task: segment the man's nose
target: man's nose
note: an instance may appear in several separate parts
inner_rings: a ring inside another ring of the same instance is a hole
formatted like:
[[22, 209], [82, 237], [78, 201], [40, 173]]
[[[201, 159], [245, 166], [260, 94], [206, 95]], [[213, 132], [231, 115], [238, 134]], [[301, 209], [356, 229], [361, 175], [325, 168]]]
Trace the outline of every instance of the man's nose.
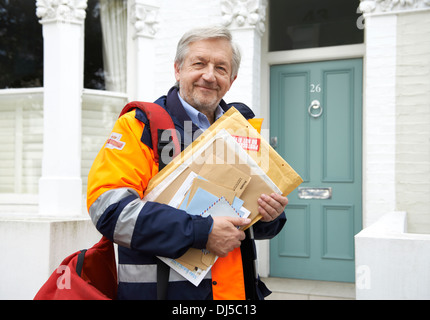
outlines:
[[205, 70], [205, 71], [202, 76], [205, 81], [210, 82], [215, 82], [216, 80], [215, 76], [214, 67], [209, 65]]

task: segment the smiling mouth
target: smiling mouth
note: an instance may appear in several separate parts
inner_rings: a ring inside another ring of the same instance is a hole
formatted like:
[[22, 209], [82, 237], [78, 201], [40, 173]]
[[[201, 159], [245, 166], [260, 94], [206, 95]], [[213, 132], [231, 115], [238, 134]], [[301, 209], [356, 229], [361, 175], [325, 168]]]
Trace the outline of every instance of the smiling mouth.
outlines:
[[214, 88], [200, 85], [195, 85], [195, 87], [196, 87], [203, 90], [212, 91], [216, 91], [217, 89], [218, 88]]

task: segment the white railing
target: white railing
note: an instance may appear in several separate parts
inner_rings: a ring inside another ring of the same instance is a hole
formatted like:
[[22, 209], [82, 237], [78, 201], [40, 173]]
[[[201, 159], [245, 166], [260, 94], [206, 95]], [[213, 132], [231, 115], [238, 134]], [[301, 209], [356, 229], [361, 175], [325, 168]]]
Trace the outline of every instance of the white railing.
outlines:
[[[43, 147], [43, 88], [36, 88], [32, 89], [12, 89], [0, 90], [0, 135], [1, 139], [0, 166], [0, 199], [7, 199], [6, 194], [37, 194], [39, 181], [41, 174]], [[111, 92], [84, 89], [82, 100], [82, 145], [81, 172], [84, 193], [86, 190], [87, 176], [92, 163], [111, 130], [122, 108], [127, 103], [127, 95]]]
[[2, 150], [0, 153], [0, 193], [35, 194], [38, 190], [38, 182], [41, 172], [43, 133], [43, 88], [37, 88], [33, 89], [22, 89], [0, 90], [0, 135], [2, 138]]

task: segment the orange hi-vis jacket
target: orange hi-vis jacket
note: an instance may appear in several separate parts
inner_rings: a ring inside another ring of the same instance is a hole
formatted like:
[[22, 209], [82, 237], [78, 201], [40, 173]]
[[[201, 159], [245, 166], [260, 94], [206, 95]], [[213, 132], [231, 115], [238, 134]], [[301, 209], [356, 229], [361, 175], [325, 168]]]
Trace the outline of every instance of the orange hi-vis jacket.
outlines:
[[[91, 219], [100, 232], [118, 245], [118, 299], [146, 299], [153, 300], [157, 298], [157, 256], [176, 258], [180, 257], [190, 248], [205, 249], [213, 221], [211, 217], [205, 218], [188, 214], [184, 211], [156, 202], [144, 202], [142, 198], [149, 181], [159, 170], [155, 159], [148, 119], [143, 111], [136, 109], [120, 117], [115, 124], [110, 136], [96, 158], [88, 177], [87, 204]], [[190, 299], [199, 300], [205, 299], [226, 300], [261, 299], [270, 293], [256, 275], [254, 264], [256, 256], [253, 240], [247, 230], [247, 237], [242, 243], [241, 247], [234, 250], [225, 258], [219, 258], [205, 278], [197, 287], [171, 269], [167, 291], [167, 299], [180, 300]], [[178, 97], [178, 90], [172, 87], [167, 96], [162, 97], [155, 102], [166, 110], [171, 117], [178, 133], [182, 151], [196, 137], [198, 129], [188, 117]], [[272, 223], [257, 222], [253, 228], [256, 239], [271, 239], [282, 229], [286, 219], [284, 214]], [[251, 110], [244, 105], [235, 103], [234, 106], [248, 119], [254, 116]], [[220, 106], [226, 111], [230, 106], [221, 100]]]

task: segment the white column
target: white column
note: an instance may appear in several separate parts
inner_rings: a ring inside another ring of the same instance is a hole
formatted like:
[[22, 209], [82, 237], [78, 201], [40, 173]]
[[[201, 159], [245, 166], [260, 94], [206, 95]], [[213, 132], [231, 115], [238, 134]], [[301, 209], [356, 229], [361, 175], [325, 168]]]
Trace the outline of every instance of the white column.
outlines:
[[360, 0], [360, 10], [364, 13], [365, 21], [365, 29], [366, 53], [364, 75], [365, 73], [364, 110], [364, 136], [363, 145], [365, 153], [364, 162], [364, 176], [363, 209], [364, 213], [363, 226], [366, 227], [376, 222], [387, 212], [394, 212], [396, 208], [396, 115], [397, 95], [396, 91], [397, 83], [397, 46], [398, 15], [407, 12], [429, 8], [430, 4], [428, 0], [399, 1], [391, 0], [382, 1], [376, 0]]
[[151, 102], [158, 98], [156, 95], [155, 84], [156, 66], [155, 41], [154, 39], [157, 32], [159, 23], [158, 16], [159, 8], [156, 0], [133, 0], [129, 2], [129, 23], [128, 68], [128, 91], [130, 100], [134, 100], [147, 101]]
[[223, 23], [230, 28], [235, 42], [239, 45], [242, 55], [242, 61], [238, 77], [226, 97], [226, 101], [232, 102], [237, 101], [245, 103], [253, 110], [257, 117], [261, 116], [261, 97], [260, 93], [261, 77], [261, 54], [262, 36], [265, 31], [265, 25], [267, 0], [250, 0], [246, 1], [238, 0], [221, 0], [221, 9], [223, 17]]
[[367, 180], [364, 197], [365, 215], [364, 226], [368, 226], [379, 219], [384, 213], [395, 211], [395, 172], [396, 122], [396, 61], [397, 15], [383, 15], [366, 17], [366, 57], [365, 72], [366, 76], [365, 91], [365, 110], [364, 117], [365, 133], [364, 142], [367, 155], [365, 162], [365, 175]]
[[83, 87], [84, 28], [85, 10], [87, 6], [86, 0], [64, 2], [59, 0], [53, 1], [37, 1], [37, 14], [43, 26], [44, 52], [44, 128], [42, 171], [42, 176], [39, 182], [39, 213], [48, 216], [73, 216], [82, 214], [81, 146], [81, 102]]

